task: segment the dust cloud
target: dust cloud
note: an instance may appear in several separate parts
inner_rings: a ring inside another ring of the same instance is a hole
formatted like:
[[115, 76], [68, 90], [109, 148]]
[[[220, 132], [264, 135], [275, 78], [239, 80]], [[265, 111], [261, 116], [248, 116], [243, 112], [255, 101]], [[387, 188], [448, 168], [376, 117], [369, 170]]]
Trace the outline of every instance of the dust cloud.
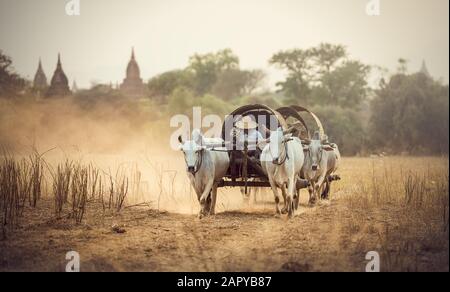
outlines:
[[[0, 148], [2, 152], [16, 157], [25, 158], [33, 151], [41, 153], [49, 168], [55, 168], [58, 164], [68, 160], [98, 168], [106, 175], [113, 175], [120, 171], [132, 179], [139, 176], [139, 187], [130, 189], [126, 202], [129, 205], [147, 202], [151, 203], [152, 208], [186, 214], [196, 214], [199, 209], [196, 195], [191, 187], [185, 171], [184, 159], [181, 153], [170, 148], [169, 140], [172, 132], [169, 123], [170, 118], [157, 115], [162, 111], [158, 106], [150, 107], [137, 101], [123, 101], [111, 104], [102, 102], [84, 104], [69, 98], [30, 102], [14, 102], [0, 99]], [[240, 209], [244, 206], [240, 189], [220, 189], [217, 207], [218, 212]], [[52, 196], [51, 183], [48, 183], [46, 194]], [[50, 173], [46, 174], [50, 179]]]

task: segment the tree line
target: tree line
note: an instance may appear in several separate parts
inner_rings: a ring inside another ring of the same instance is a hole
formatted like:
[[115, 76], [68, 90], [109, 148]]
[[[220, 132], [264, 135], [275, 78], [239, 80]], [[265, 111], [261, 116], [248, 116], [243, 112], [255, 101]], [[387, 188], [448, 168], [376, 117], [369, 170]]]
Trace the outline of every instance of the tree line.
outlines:
[[[266, 85], [266, 73], [259, 69], [247, 70], [240, 67], [240, 58], [229, 49], [205, 54], [196, 54], [190, 57], [188, 65], [184, 68], [162, 73], [150, 79], [147, 84], [147, 96], [153, 107], [159, 107], [158, 113], [171, 114], [183, 113], [190, 114], [193, 106], [202, 106], [203, 113], [227, 114], [238, 106], [250, 103], [261, 103], [275, 108], [285, 105], [301, 105], [309, 107], [320, 117], [331, 140], [339, 144], [344, 154], [351, 155], [375, 153], [433, 155], [449, 154], [449, 85], [434, 79], [425, 72], [408, 72], [406, 59], [400, 59], [397, 71], [384, 78], [379, 77], [380, 82], [376, 86], [369, 84], [369, 78], [379, 71], [377, 66], [369, 65], [351, 58], [346, 46], [323, 43], [313, 48], [285, 50], [276, 53], [268, 60], [269, 64], [285, 72], [285, 79], [276, 84], [277, 90], [270, 90]], [[0, 96], [17, 97], [29, 88], [29, 83], [13, 71], [11, 59], [0, 52]], [[102, 101], [118, 102], [121, 96], [117, 89], [97, 84], [90, 89], [77, 92], [74, 98], [84, 105]]]

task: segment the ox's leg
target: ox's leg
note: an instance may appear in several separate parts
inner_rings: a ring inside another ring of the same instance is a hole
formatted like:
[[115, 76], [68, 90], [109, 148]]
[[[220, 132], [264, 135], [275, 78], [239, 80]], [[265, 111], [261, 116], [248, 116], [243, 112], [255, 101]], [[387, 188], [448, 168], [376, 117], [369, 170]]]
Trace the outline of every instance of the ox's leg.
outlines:
[[212, 199], [212, 190], [206, 200], [206, 202], [204, 206], [204, 212], [202, 212], [206, 215], [204, 216], [208, 216], [210, 214]]
[[320, 176], [316, 184], [315, 189], [315, 196], [317, 199], [321, 199], [321, 192], [323, 189], [325, 181], [326, 175], [327, 174]]
[[288, 212], [287, 199], [287, 191], [285, 186], [284, 184], [281, 188], [284, 202], [284, 206], [282, 210], [281, 211], [282, 214], [286, 214]]
[[272, 178], [269, 177], [269, 180], [273, 194], [274, 194], [276, 210], [276, 216], [280, 216], [281, 214], [280, 207], [279, 209], [280, 198], [277, 187], [275, 183]]
[[331, 184], [329, 180], [327, 178], [324, 183], [324, 189], [321, 193], [321, 198], [324, 199], [329, 199], [329, 196]]
[[291, 177], [288, 182], [288, 187], [286, 205], [287, 203], [288, 213], [288, 217], [291, 218], [295, 215], [294, 196], [295, 189], [296, 187], [296, 183], [295, 176], [291, 176]]
[[320, 194], [319, 194], [321, 186], [319, 183], [316, 183], [314, 186], [313, 191], [313, 195], [315, 203], [316, 202], [320, 201]]
[[330, 172], [326, 174], [325, 180], [325, 184], [326, 186], [324, 192], [322, 194], [322, 198], [325, 199], [329, 199], [330, 194], [331, 190], [331, 182], [332, 184], [331, 173], [333, 172]]
[[213, 187], [214, 182], [211, 179], [211, 182], [208, 182], [204, 189], [202, 194], [199, 200], [201, 208], [200, 211], [199, 216], [200, 220], [204, 215], [208, 215], [206, 214], [211, 210], [206, 210], [207, 200], [210, 194]]
[[308, 186], [309, 198], [309, 203], [310, 205], [314, 205], [316, 203], [316, 199], [314, 193], [315, 187], [315, 183], [312, 181], [310, 181], [310, 185]]
[[294, 205], [295, 211], [297, 211], [299, 207], [300, 195], [300, 189], [297, 189], [297, 184], [300, 178], [301, 177], [297, 176], [296, 177], [294, 185], [294, 191], [293, 189], [294, 195]]
[[331, 190], [331, 186], [332, 184], [330, 180], [327, 184], [327, 191], [325, 199], [329, 200], [330, 198]]
[[215, 183], [212, 190], [212, 197], [211, 202], [210, 215], [215, 215], [215, 210], [217, 195], [218, 183]]
[[296, 191], [296, 195], [294, 199], [295, 210], [297, 211], [299, 207], [300, 195], [300, 189], [297, 189]]

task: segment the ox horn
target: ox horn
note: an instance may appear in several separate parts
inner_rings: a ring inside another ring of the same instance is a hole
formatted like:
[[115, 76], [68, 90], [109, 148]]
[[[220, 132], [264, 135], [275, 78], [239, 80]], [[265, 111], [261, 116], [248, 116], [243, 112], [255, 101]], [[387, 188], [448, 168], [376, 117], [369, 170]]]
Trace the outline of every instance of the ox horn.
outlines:
[[295, 131], [296, 128], [293, 126], [284, 131], [283, 132], [284, 135], [290, 134], [294, 131]]

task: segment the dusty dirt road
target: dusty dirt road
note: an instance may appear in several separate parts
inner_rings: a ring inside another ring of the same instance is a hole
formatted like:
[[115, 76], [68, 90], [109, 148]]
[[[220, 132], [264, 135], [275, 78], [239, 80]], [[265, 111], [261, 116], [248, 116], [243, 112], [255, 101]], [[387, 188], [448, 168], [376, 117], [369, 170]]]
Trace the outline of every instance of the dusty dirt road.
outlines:
[[[154, 207], [129, 207], [118, 213], [105, 212], [99, 203], [88, 203], [87, 213], [81, 225], [76, 225], [72, 219], [54, 219], [53, 199], [41, 199], [36, 209], [26, 207], [18, 229], [11, 233], [7, 240], [0, 241], [0, 271], [65, 271], [67, 251], [77, 251], [81, 258], [81, 271], [364, 271], [367, 262], [365, 258], [367, 251], [379, 251], [382, 271], [449, 271], [448, 253], [449, 249], [448, 232], [448, 175], [448, 159], [394, 159], [376, 160], [348, 159], [342, 169], [342, 174], [349, 179], [337, 183], [330, 201], [323, 201], [314, 207], [306, 206], [307, 191], [301, 193], [302, 203], [299, 214], [292, 220], [274, 217], [273, 197], [262, 198], [256, 205], [239, 204], [232, 209], [222, 208], [216, 216], [200, 220], [195, 215], [156, 211]], [[429, 172], [435, 168], [442, 180], [432, 177], [426, 180], [430, 186], [423, 195], [414, 197], [408, 206], [404, 200], [401, 162], [407, 170], [416, 165], [424, 165], [424, 172]], [[400, 178], [387, 180], [381, 185], [386, 173], [392, 176], [390, 165], [395, 165], [395, 172]], [[222, 202], [238, 198], [240, 194], [222, 193]], [[126, 233], [118, 233], [111, 226], [119, 226]]]
[[[284, 218], [274, 218], [272, 209], [222, 213], [210, 218], [199, 220], [194, 216], [165, 213], [141, 209], [128, 209], [120, 215], [106, 218], [101, 221], [90, 220], [88, 224], [77, 227], [66, 221], [35, 222], [24, 227], [7, 240], [0, 243], [0, 270], [17, 271], [64, 271], [66, 263], [65, 256], [66, 252], [74, 250], [81, 255], [81, 271], [284, 271], [363, 271], [365, 267], [365, 254], [355, 253], [354, 240], [340, 233], [340, 229], [335, 220], [340, 214], [338, 201], [312, 208], [302, 207], [302, 214], [289, 222]], [[109, 228], [114, 224], [122, 225], [126, 232], [121, 234], [116, 233]]]
[[[164, 213], [137, 208], [126, 210], [119, 215], [101, 218], [89, 213], [90, 220], [84, 225], [76, 227], [68, 220], [50, 221], [36, 221], [25, 226], [12, 235], [7, 241], [0, 242], [0, 271], [64, 271], [67, 262], [65, 256], [68, 251], [77, 251], [81, 256], [81, 271], [365, 271], [365, 252], [358, 247], [359, 240], [344, 229], [342, 221], [348, 214], [337, 200], [311, 208], [303, 205], [300, 215], [290, 221], [285, 218], [275, 218], [273, 209], [258, 209], [250, 211], [227, 212], [199, 221], [195, 216]], [[126, 232], [121, 234], [114, 232], [110, 227], [115, 224], [121, 226]], [[29, 210], [31, 216], [39, 218]], [[51, 202], [46, 203], [51, 209]]]

